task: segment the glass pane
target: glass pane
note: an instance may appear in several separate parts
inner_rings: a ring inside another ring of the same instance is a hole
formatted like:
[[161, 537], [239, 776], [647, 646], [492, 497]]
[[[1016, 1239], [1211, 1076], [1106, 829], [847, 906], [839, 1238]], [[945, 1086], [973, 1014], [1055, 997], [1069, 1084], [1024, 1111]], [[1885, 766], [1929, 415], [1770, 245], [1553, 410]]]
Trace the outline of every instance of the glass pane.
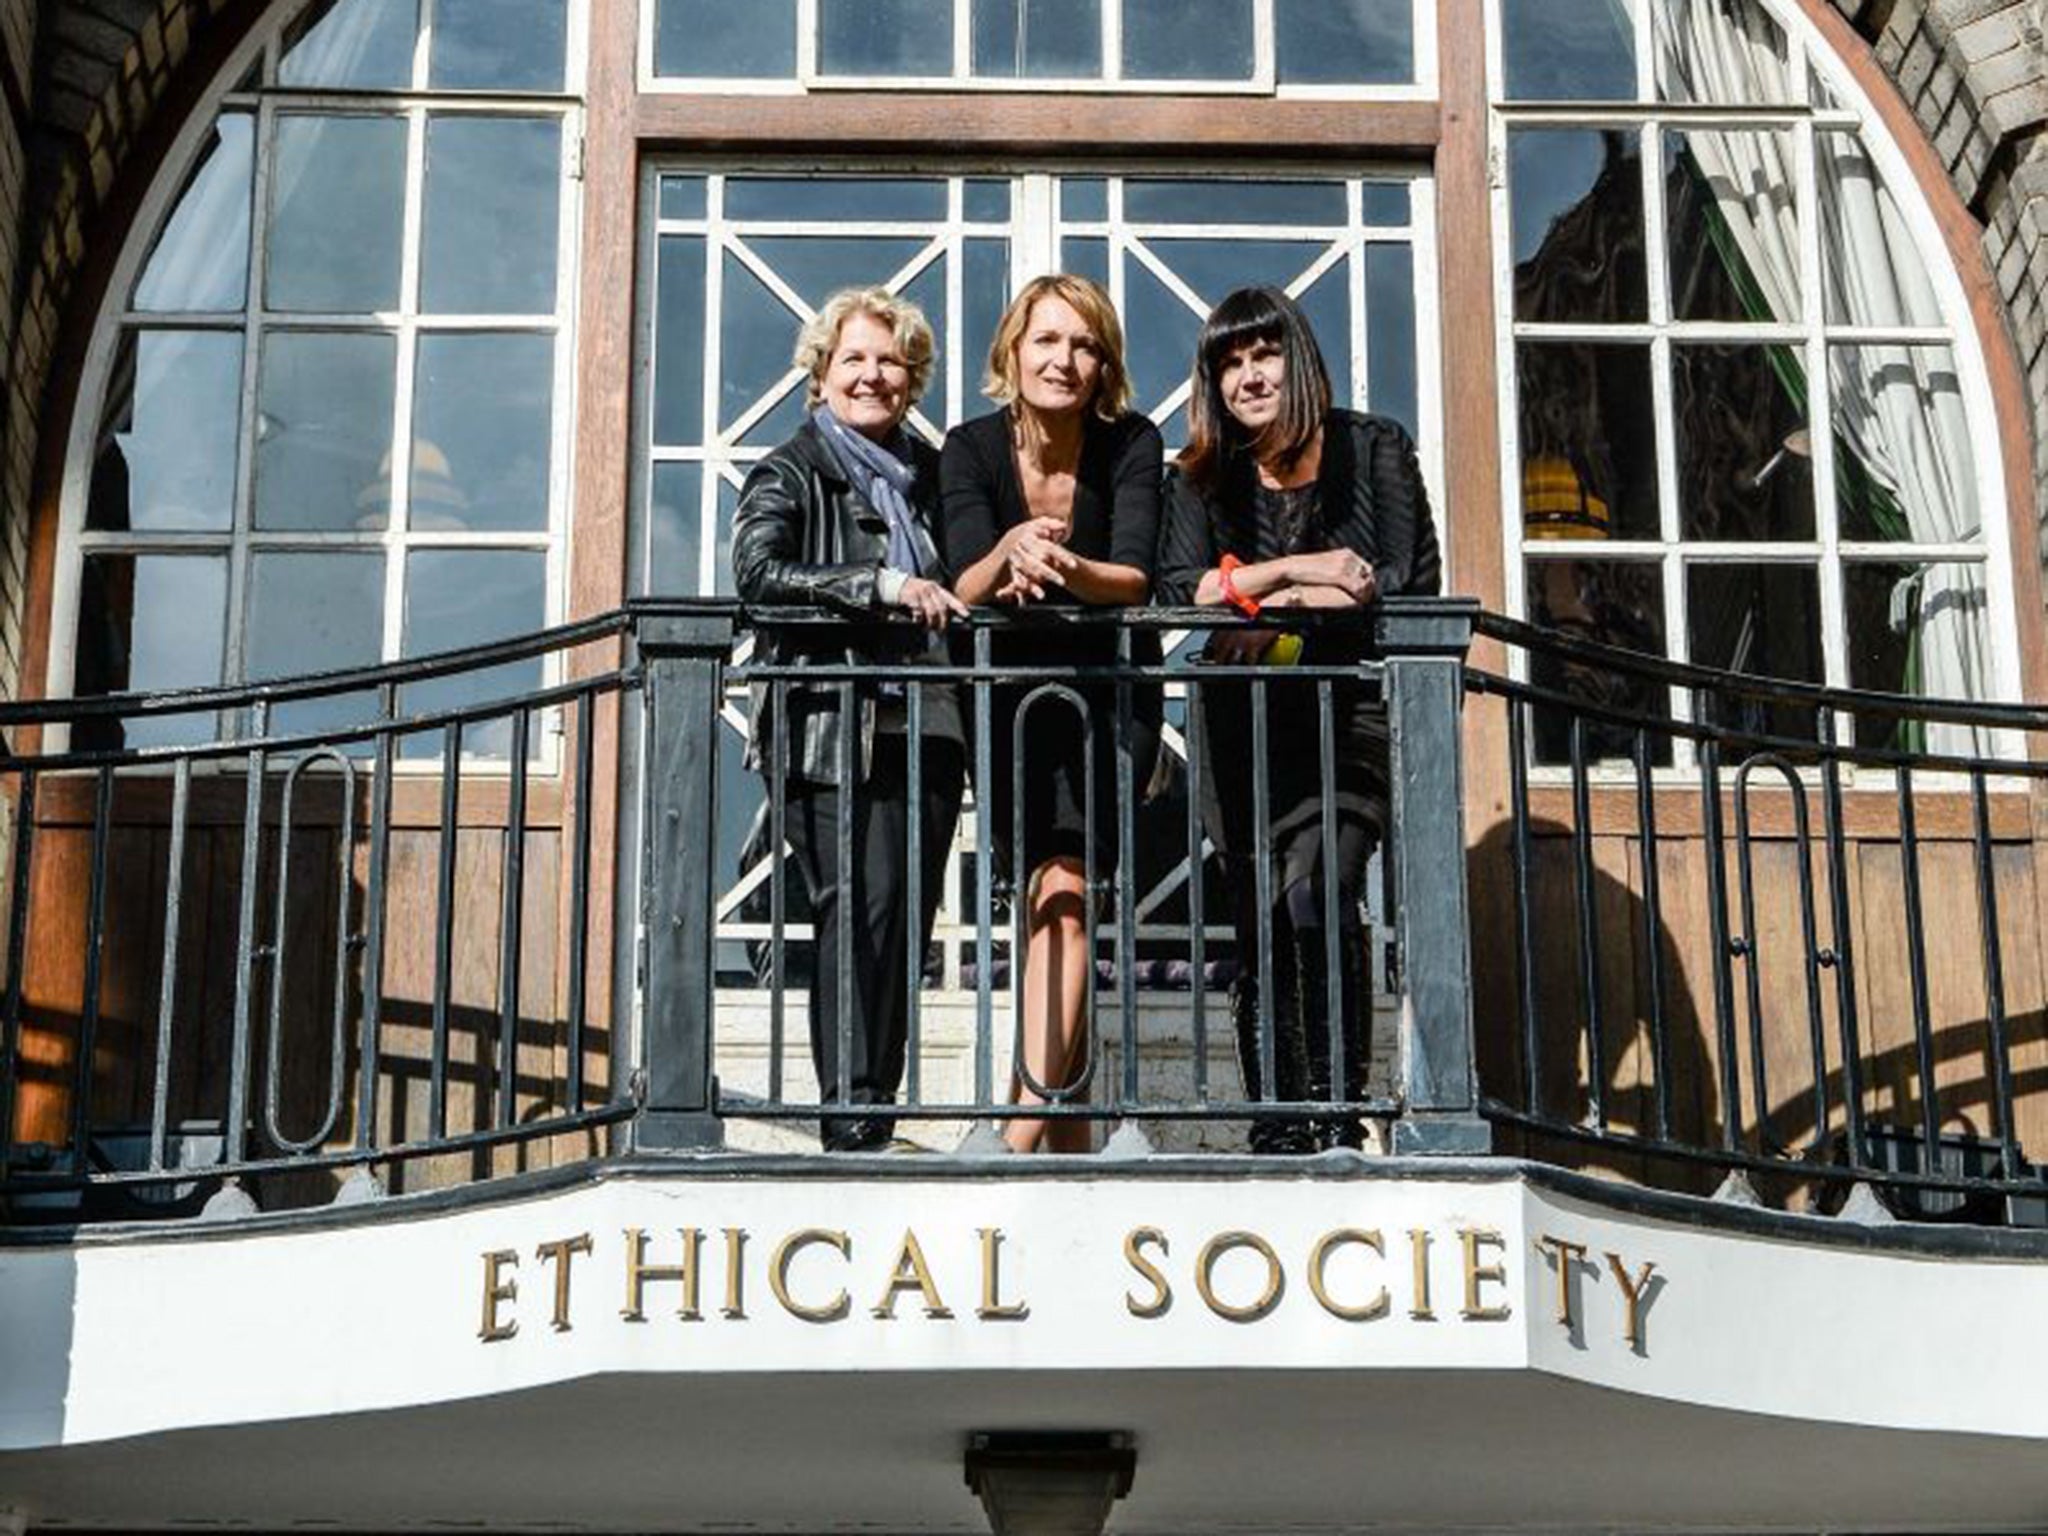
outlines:
[[1982, 542], [1982, 525], [1968, 417], [1954, 354], [1950, 348], [1865, 345], [1829, 348], [1830, 376], [1837, 447], [1836, 474], [1839, 517], [1843, 539], [1938, 544]]
[[1065, 177], [1060, 180], [1060, 213], [1063, 220], [1070, 222], [1101, 222], [1108, 218], [1107, 182], [1104, 178], [1084, 177]]
[[814, 177], [729, 177], [724, 190], [724, 213], [734, 221], [836, 221], [940, 223], [947, 218], [948, 188], [943, 179], [820, 176]]
[[920, 237], [902, 238], [755, 235], [747, 238], [747, 246], [790, 288], [816, 308], [832, 293], [842, 287], [886, 285], [930, 244]]
[[1788, 134], [1764, 132], [1686, 131], [1664, 134], [1671, 305], [1677, 320], [1797, 321], [1801, 316], [1799, 239], [1793, 138]]
[[1635, 38], [1627, 0], [1501, 0], [1502, 46], [1507, 97], [1512, 100], [1630, 100], [1638, 96]]
[[1061, 240], [1061, 269], [1066, 272], [1086, 277], [1095, 282], [1106, 291], [1110, 290], [1110, 267], [1109, 244], [1106, 239], [1091, 237], [1078, 238], [1069, 236]]
[[752, 78], [793, 78], [796, 73], [797, 48], [796, 0], [752, 0], [742, 5], [730, 0], [659, 0], [655, 48], [655, 71], [661, 76]]
[[1650, 353], [1645, 345], [1527, 342], [1517, 346], [1517, 383], [1524, 534], [1531, 539], [1656, 539], [1660, 534]]
[[402, 118], [286, 115], [277, 120], [264, 289], [272, 309], [327, 313], [357, 313], [395, 309], [399, 300], [405, 185], [406, 126]]
[[701, 176], [665, 176], [660, 179], [659, 203], [661, 219], [700, 220], [707, 216], [708, 179]]
[[1412, 221], [1412, 203], [1410, 184], [1403, 182], [1381, 182], [1367, 181], [1361, 187], [1362, 220], [1367, 226], [1390, 228], [1407, 228]]
[[1151, 413], [1173, 391], [1187, 381], [1191, 370], [1194, 346], [1204, 315], [1189, 306], [1149, 269], [1136, 260], [1125, 261], [1124, 321], [1127, 335], [1127, 362], [1135, 394], [1134, 408]]
[[1815, 535], [1810, 436], [1804, 411], [1805, 379], [1799, 352], [1790, 347], [1680, 343], [1672, 348], [1674, 430], [1682, 537], [1691, 540], [1746, 541], [1811, 540]]
[[[417, 656], [522, 636], [545, 626], [545, 556], [537, 551], [423, 549], [407, 556], [403, 655]], [[403, 690], [402, 712], [417, 714], [518, 695], [541, 686], [543, 662], [538, 657], [410, 686]], [[510, 723], [507, 719], [466, 728], [465, 753], [502, 756], [510, 749]], [[416, 742], [415, 751], [438, 751], [439, 739]]]
[[1010, 294], [1010, 246], [1006, 240], [970, 239], [963, 244], [963, 301], [961, 346], [963, 398], [955, 420], [979, 413], [978, 395], [985, 374], [990, 347]]
[[[259, 681], [375, 664], [381, 659], [386, 561], [381, 551], [362, 552], [258, 552], [252, 556], [244, 670], [249, 681]], [[363, 724], [377, 718], [377, 697], [373, 690], [281, 705], [272, 712], [269, 735], [307, 734]]]
[[411, 84], [416, 20], [415, 0], [315, 0], [287, 32], [279, 72], [280, 84], [290, 87], [329, 87], [358, 89], [401, 88]]
[[[1987, 639], [1988, 598], [1984, 566], [1971, 563], [1850, 563], [1844, 567], [1850, 686], [1862, 690], [1951, 699], [1987, 699], [1994, 695], [1993, 657]], [[1858, 745], [1964, 754], [1990, 751], [1991, 734], [1960, 726], [1930, 726], [1873, 715], [1857, 717], [1855, 734]]]
[[256, 441], [254, 524], [261, 529], [316, 530], [379, 529], [388, 527], [396, 340], [391, 335], [271, 332], [264, 342], [260, 373]]
[[[1575, 637], [1660, 657], [1668, 655], [1661, 571], [1656, 563], [1569, 559], [1537, 559], [1526, 566], [1526, 602], [1530, 623]], [[1606, 666], [1562, 659], [1539, 651], [1531, 655], [1532, 684], [1649, 721], [1669, 718], [1669, 695], [1664, 685]], [[1535, 760], [1554, 765], [1570, 761], [1570, 716], [1559, 710], [1539, 707], [1533, 714]], [[1628, 758], [1634, 753], [1634, 728], [1617, 723], [1585, 718], [1585, 753], [1590, 760]], [[1670, 762], [1669, 742], [1652, 735], [1653, 761]]]
[[559, 119], [490, 118], [465, 115], [431, 117], [428, 122], [424, 244], [422, 263], [422, 307], [430, 312], [538, 314], [555, 310], [561, 144]]
[[667, 236], [658, 241], [653, 404], [653, 440], [669, 445], [695, 445], [703, 440], [703, 376], [705, 285], [704, 240], [700, 237]]
[[643, 590], [650, 595], [698, 595], [701, 591], [702, 467], [701, 463], [658, 463], [653, 469], [648, 538], [648, 563]]
[[87, 526], [108, 531], [224, 530], [233, 523], [243, 348], [240, 332], [131, 331], [125, 334], [116, 358], [93, 471]]
[[1011, 184], [1007, 179], [967, 179], [963, 189], [963, 214], [968, 222], [1008, 223], [1011, 215]]
[[[1696, 664], [1721, 670], [1816, 684], [1823, 679], [1817, 571], [1811, 566], [1766, 564], [1700, 565], [1687, 568], [1690, 658]], [[1707, 692], [1696, 706], [1703, 721], [1749, 735], [1812, 738], [1818, 733], [1814, 712], [1809, 709]]]
[[[79, 696], [215, 685], [222, 681], [227, 565], [224, 557], [94, 554], [83, 560], [74, 692]], [[189, 744], [213, 737], [211, 713], [199, 716], [146, 717], [128, 721], [81, 721], [73, 731], [74, 746], [91, 750]]]
[[1279, 83], [1391, 84], [1411, 82], [1414, 77], [1413, 0], [1274, 0]]
[[1754, 0], [1663, 0], [1651, 10], [1656, 23], [1658, 91], [1664, 100], [1719, 104], [1780, 103], [1792, 99], [1785, 33]]
[[794, 379], [785, 385], [778, 385], [773, 394], [774, 404], [755, 419], [753, 424], [735, 440], [744, 447], [772, 448], [788, 440], [802, 425], [808, 411], [807, 394], [801, 379]]
[[1152, 237], [1144, 245], [1202, 299], [1204, 315], [1237, 287], [1268, 286], [1288, 290], [1330, 247], [1321, 241], [1241, 240], [1192, 240]]
[[1369, 385], [1371, 410], [1399, 421], [1414, 438], [1420, 436], [1416, 358], [1417, 330], [1412, 248], [1404, 244], [1376, 244], [1365, 247]]
[[136, 310], [210, 312], [241, 310], [246, 298], [253, 167], [253, 119], [244, 113], [227, 113], [219, 118], [145, 266], [132, 302]]
[[1648, 318], [1639, 140], [1632, 130], [1568, 129], [1514, 129], [1509, 133], [1510, 211], [1514, 259], [1515, 316], [1518, 320], [1560, 323], [1641, 321]]
[[972, 67], [974, 75], [1012, 78], [1095, 79], [1103, 75], [1101, 0], [972, 0]]
[[1166, 180], [1130, 179], [1124, 184], [1124, 216], [1134, 224], [1198, 224], [1343, 226], [1347, 221], [1345, 190], [1340, 183], [1260, 180]]
[[1122, 71], [1125, 79], [1244, 81], [1254, 76], [1252, 0], [1123, 0]]
[[729, 597], [736, 595], [731, 559], [732, 527], [740, 496], [740, 486], [721, 476], [717, 486], [718, 511], [714, 534], [713, 565], [713, 595]]
[[822, 74], [848, 76], [950, 76], [953, 72], [953, 0], [818, 0], [818, 62]]
[[552, 337], [536, 334], [447, 333], [422, 335], [418, 341], [409, 523], [413, 529], [544, 530], [548, 525], [554, 347]]
[[435, 0], [430, 85], [443, 89], [492, 89], [554, 92], [563, 89], [567, 30], [567, 0]]
[[720, 385], [719, 420], [727, 429], [788, 373], [800, 321], [736, 256], [726, 253], [722, 275], [723, 293], [720, 320]]
[[[1349, 275], [1346, 263], [1339, 262], [1297, 300], [1307, 319], [1331, 380], [1333, 401], [1337, 404], [1363, 407], [1364, 402], [1353, 399], [1349, 289]], [[1192, 370], [1192, 345], [1188, 364]]]
[[1941, 308], [1913, 237], [1886, 182], [1857, 134], [1821, 133], [1815, 136], [1818, 185], [1822, 216], [1823, 285], [1828, 323], [1870, 326], [1933, 326], [1942, 324]]

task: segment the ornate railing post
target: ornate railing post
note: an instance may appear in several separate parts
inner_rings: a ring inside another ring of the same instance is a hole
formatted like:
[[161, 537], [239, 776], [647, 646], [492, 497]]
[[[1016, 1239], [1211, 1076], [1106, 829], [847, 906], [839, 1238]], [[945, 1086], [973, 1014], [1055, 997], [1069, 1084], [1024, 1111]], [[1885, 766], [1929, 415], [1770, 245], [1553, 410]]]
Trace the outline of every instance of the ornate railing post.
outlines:
[[1460, 718], [1464, 687], [1463, 667], [1480, 607], [1463, 599], [1395, 599], [1381, 605], [1377, 630], [1385, 671], [1391, 743], [1392, 835], [1401, 967], [1400, 1084], [1406, 1112], [1393, 1126], [1396, 1152], [1423, 1154], [1484, 1154], [1490, 1150], [1490, 1132], [1477, 1107]]
[[643, 940], [637, 1066], [642, 1081], [643, 1105], [632, 1129], [632, 1145], [639, 1150], [709, 1149], [723, 1145], [723, 1127], [716, 1114], [713, 1063], [713, 997], [715, 970], [717, 788], [724, 672], [735, 634], [735, 611], [708, 606], [693, 610], [646, 612], [636, 620], [637, 648], [644, 672], [639, 908]]

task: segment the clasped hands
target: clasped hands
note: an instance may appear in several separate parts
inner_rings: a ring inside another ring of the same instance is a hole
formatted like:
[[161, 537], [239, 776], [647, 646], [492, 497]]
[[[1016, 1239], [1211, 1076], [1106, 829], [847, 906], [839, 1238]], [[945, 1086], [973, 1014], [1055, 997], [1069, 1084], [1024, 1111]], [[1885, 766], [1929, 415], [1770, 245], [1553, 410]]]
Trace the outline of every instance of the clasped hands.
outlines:
[[1071, 526], [1062, 520], [1037, 516], [1007, 531], [997, 547], [1003, 557], [1006, 576], [993, 595], [996, 601], [1020, 606], [1027, 602], [1043, 600], [1049, 588], [1065, 588], [1068, 574], [1078, 567], [1080, 558], [1065, 546]]

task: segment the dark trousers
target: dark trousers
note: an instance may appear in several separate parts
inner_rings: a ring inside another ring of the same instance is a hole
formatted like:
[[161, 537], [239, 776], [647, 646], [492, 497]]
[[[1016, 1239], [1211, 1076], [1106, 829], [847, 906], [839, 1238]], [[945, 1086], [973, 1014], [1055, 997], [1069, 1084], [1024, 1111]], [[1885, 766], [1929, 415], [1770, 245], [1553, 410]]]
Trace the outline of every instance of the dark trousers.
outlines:
[[[785, 820], [788, 841], [808, 889], [814, 933], [809, 1019], [813, 1056], [824, 1104], [883, 1105], [893, 1103], [904, 1071], [910, 989], [918, 986], [964, 786], [964, 759], [958, 743], [927, 738], [923, 745], [920, 820], [921, 885], [916, 913], [909, 909], [909, 791], [905, 736], [884, 731], [875, 737], [870, 774], [851, 791], [851, 848], [841, 851], [839, 820], [842, 791], [837, 785], [791, 782]], [[853, 1150], [886, 1142], [894, 1131], [892, 1118], [828, 1116], [821, 1118], [821, 1139], [828, 1149]], [[909, 955], [911, 921], [916, 923], [915, 960]]]

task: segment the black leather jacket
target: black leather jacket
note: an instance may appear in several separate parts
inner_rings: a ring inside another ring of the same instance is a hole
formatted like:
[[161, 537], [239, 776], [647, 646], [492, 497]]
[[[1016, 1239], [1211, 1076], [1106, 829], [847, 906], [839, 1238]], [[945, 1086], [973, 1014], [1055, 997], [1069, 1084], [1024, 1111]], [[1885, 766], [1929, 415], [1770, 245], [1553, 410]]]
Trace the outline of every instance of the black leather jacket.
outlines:
[[[820, 608], [857, 616], [882, 616], [876, 583], [887, 554], [888, 522], [845, 477], [814, 423], [806, 421], [796, 433], [755, 465], [746, 479], [735, 517], [731, 553], [736, 592], [746, 604]], [[757, 631], [755, 659], [772, 664], [833, 666], [913, 658], [928, 644], [916, 634], [875, 633], [849, 646], [843, 633], [820, 637], [768, 628]], [[787, 763], [793, 777], [826, 783], [838, 780], [839, 720], [837, 683], [791, 684], [786, 697], [794, 726]], [[928, 536], [938, 502], [938, 453], [913, 437], [915, 477], [910, 504]], [[757, 769], [770, 760], [775, 726], [768, 688], [758, 684], [753, 691], [747, 765]], [[873, 691], [863, 688], [859, 698], [860, 734], [854, 772], [864, 777], [871, 759], [876, 710]], [[933, 540], [925, 574], [944, 582]]]

